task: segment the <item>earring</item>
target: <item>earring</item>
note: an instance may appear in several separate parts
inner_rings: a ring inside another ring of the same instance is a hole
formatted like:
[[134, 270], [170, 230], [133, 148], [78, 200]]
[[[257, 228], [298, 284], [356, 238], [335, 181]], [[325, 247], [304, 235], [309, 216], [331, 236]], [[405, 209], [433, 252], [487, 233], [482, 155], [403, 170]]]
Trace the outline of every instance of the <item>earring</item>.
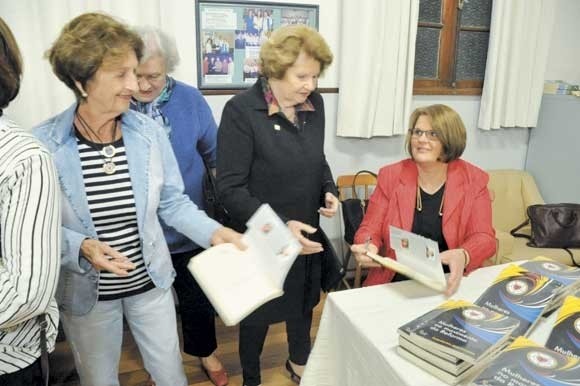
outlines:
[[88, 96], [88, 94], [84, 91], [82, 91], [81, 96], [86, 99]]

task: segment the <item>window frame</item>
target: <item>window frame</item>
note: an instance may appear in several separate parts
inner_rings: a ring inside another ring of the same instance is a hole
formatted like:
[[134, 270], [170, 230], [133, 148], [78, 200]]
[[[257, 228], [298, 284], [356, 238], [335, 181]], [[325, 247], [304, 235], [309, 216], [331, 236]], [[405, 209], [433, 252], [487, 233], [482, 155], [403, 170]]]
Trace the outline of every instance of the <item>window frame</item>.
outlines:
[[437, 73], [438, 79], [414, 79], [413, 86], [413, 95], [481, 95], [483, 87], [483, 80], [467, 80], [455, 81], [454, 77], [457, 54], [456, 48], [458, 44], [460, 31], [489, 32], [491, 28], [477, 27], [460, 27], [460, 11], [463, 6], [463, 0], [441, 0], [442, 6], [441, 23], [425, 22], [418, 21], [418, 27], [437, 28], [441, 30]]

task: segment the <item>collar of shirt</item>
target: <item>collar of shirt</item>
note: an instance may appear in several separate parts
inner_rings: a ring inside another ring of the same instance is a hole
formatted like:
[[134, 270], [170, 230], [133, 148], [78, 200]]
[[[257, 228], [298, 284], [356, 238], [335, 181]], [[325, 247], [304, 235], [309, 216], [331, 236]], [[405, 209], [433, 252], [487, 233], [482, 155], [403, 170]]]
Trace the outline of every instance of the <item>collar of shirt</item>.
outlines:
[[[267, 78], [261, 76], [260, 80], [265, 101], [268, 107], [268, 116], [271, 116], [275, 114], [280, 114], [286, 118], [287, 118], [281, 109], [277, 100], [274, 95], [272, 90], [268, 82]], [[307, 111], [316, 111], [313, 105], [308, 98], [305, 102], [297, 105], [295, 107], [296, 112]], [[297, 113], [296, 115], [294, 124], [297, 125]]]
[[162, 113], [162, 108], [169, 100], [172, 94], [175, 85], [175, 81], [172, 77], [168, 76], [166, 78], [166, 84], [158, 97], [151, 102], [140, 102], [134, 99], [130, 102], [135, 106], [135, 110], [149, 116], [165, 128], [170, 131], [170, 123], [167, 117]]

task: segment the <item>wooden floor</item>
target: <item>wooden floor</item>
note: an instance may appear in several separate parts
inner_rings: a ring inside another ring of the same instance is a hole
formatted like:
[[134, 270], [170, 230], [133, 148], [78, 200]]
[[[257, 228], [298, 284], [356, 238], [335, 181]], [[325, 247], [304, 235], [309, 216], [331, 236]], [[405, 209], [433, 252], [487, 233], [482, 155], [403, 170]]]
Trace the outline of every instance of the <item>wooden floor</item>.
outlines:
[[[270, 326], [261, 360], [262, 368], [262, 386], [291, 386], [295, 385], [288, 376], [284, 365], [288, 355], [284, 322]], [[225, 327], [217, 317], [216, 324], [218, 343], [218, 355], [224, 364], [230, 376], [230, 386], [242, 386], [241, 369], [238, 354], [238, 327]], [[144, 386], [148, 374], [144, 371], [138, 350], [128, 330], [125, 331], [119, 378], [122, 386]], [[73, 358], [68, 345], [65, 341], [60, 341], [51, 357], [51, 384], [55, 386], [76, 386], [80, 385], [74, 366]], [[212, 386], [201, 369], [198, 359], [184, 354], [184, 367], [190, 386]], [[314, 311], [312, 333], [313, 341], [317, 331], [325, 298], [324, 296]]]

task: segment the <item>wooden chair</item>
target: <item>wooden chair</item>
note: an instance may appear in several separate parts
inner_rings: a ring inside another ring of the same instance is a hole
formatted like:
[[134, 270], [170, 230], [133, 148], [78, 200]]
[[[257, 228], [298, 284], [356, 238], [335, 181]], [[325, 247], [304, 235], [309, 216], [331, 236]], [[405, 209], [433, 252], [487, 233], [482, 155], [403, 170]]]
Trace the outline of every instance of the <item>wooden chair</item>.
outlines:
[[[353, 198], [357, 197], [366, 201], [368, 200], [377, 181], [376, 177], [370, 174], [363, 174], [342, 175], [337, 178], [337, 186], [339, 193], [339, 199], [341, 202], [349, 198]], [[357, 262], [355, 270], [354, 281], [353, 288], [360, 288], [361, 283], [362, 268], [365, 268]], [[349, 244], [345, 239], [348, 249], [343, 260], [343, 266], [346, 271], [352, 271], [348, 266], [352, 255]], [[345, 277], [343, 280], [345, 287], [350, 289], [351, 287]]]

